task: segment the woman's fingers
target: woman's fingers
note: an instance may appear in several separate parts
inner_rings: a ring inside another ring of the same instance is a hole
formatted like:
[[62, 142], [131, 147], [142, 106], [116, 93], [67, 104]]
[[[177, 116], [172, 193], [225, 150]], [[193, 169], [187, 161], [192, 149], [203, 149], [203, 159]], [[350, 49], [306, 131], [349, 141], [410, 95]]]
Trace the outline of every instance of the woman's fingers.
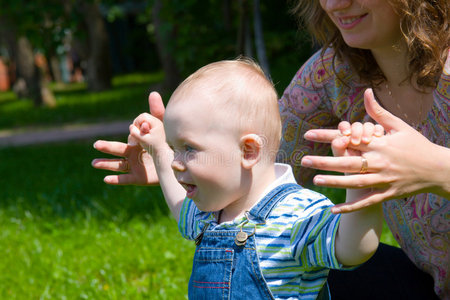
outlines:
[[92, 165], [94, 168], [106, 170], [117, 172], [127, 172], [129, 169], [128, 161], [125, 159], [95, 159], [92, 161]]
[[377, 189], [352, 202], [346, 203], [337, 204], [331, 208], [331, 212], [335, 214], [342, 213], [347, 213], [354, 212], [375, 204], [381, 203], [391, 198], [391, 193], [387, 190], [379, 190]]
[[310, 141], [326, 143], [331, 143], [334, 138], [341, 136], [340, 131], [337, 129], [313, 129], [307, 131], [304, 136], [305, 139]]
[[386, 131], [392, 133], [399, 131], [402, 129], [410, 127], [409, 125], [402, 120], [391, 113], [382, 107], [376, 100], [372, 89], [367, 89], [364, 93], [364, 103], [366, 111], [370, 117], [385, 128]]
[[[345, 173], [359, 173], [362, 167], [363, 161], [362, 156], [346, 156], [342, 157], [322, 156], [312, 156], [308, 155], [303, 157], [300, 164], [304, 167], [329, 171], [333, 171]], [[372, 172], [378, 170], [371, 168], [369, 163], [369, 169], [365, 172]]]
[[102, 140], [99, 140], [94, 143], [94, 148], [99, 151], [104, 153], [109, 154], [116, 156], [125, 157], [128, 153], [129, 149], [129, 145], [126, 144], [121, 142], [106, 141]]
[[165, 108], [163, 103], [162, 98], [159, 93], [154, 91], [150, 93], [148, 98], [150, 114], [162, 121], [165, 112]]
[[[313, 179], [313, 183], [318, 186], [323, 186], [335, 188], [368, 188], [378, 186], [382, 183], [385, 183], [385, 180], [377, 173], [362, 174], [358, 174], [360, 169], [357, 172], [353, 172], [356, 174], [348, 175], [322, 175], [324, 174], [316, 175]], [[362, 164], [360, 162], [360, 167], [361, 169]]]
[[130, 174], [121, 174], [119, 175], [109, 175], [104, 178], [104, 182], [111, 185], [125, 185], [136, 184], [136, 177]]

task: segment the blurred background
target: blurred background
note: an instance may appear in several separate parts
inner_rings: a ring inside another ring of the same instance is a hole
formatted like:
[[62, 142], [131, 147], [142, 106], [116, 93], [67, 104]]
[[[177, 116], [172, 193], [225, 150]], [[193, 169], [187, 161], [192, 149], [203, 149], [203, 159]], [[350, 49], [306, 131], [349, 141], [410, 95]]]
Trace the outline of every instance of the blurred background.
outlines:
[[[175, 221], [170, 217], [159, 187], [109, 186], [101, 181], [108, 172], [93, 169], [90, 165], [92, 159], [106, 156], [93, 149], [92, 144], [97, 139], [126, 141], [128, 124], [140, 113], [148, 110], [147, 98], [149, 91], [158, 90], [166, 101], [176, 85], [189, 74], [207, 63], [244, 54], [257, 60], [272, 79], [280, 95], [303, 62], [312, 54], [314, 48], [308, 35], [297, 28], [297, 21], [288, 11], [294, 1], [266, 0], [209, 0], [205, 1], [183, 0], [58, 0], [10, 1], [0, 0], [0, 286], [0, 299], [187, 299], [187, 285], [191, 268], [194, 245], [179, 237]], [[336, 202], [342, 201], [343, 192], [323, 189], [323, 193]]]

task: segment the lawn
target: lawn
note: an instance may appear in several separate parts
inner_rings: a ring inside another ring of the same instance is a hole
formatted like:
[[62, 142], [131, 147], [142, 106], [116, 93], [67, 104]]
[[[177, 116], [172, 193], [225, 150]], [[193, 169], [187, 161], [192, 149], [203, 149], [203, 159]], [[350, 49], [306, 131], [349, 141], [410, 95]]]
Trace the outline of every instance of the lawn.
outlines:
[[175, 220], [168, 216], [168, 210], [158, 187], [115, 187], [106, 185], [101, 181], [106, 172], [97, 171], [90, 166], [90, 161], [99, 154], [92, 148], [92, 141], [18, 148], [0, 149], [2, 180], [0, 218], [0, 299], [185, 299], [194, 246], [178, 236]]
[[159, 90], [158, 85], [163, 77], [162, 73], [157, 73], [153, 74], [131, 74], [115, 77], [113, 81], [113, 89], [106, 91], [95, 93], [87, 93], [85, 84], [79, 83], [67, 85], [63, 84], [54, 84], [50, 86], [54, 92], [57, 103], [55, 108], [41, 107], [37, 108], [33, 107], [32, 101], [22, 100], [17, 100], [13, 92], [6, 92], [0, 93], [0, 130], [16, 128], [56, 126], [66, 123], [87, 123], [100, 121], [123, 120], [133, 119], [137, 114], [148, 110], [147, 96], [151, 90]]
[[[75, 142], [0, 149], [0, 171], [2, 175], [0, 193], [0, 299], [186, 299], [188, 281], [191, 268], [194, 245], [180, 238], [174, 219], [170, 217], [159, 187], [108, 186], [101, 180], [108, 172], [93, 169], [90, 165], [91, 160], [101, 154], [92, 148], [93, 140], [83, 140]], [[157, 84], [160, 75], [138, 74], [115, 78], [113, 91], [93, 94], [86, 92], [83, 85], [53, 86], [59, 104], [55, 109], [34, 108], [26, 101], [18, 100], [10, 93], [0, 94], [0, 129], [8, 129], [23, 126], [53, 126], [69, 122], [92, 122], [99, 120], [131, 119], [140, 112], [147, 110], [146, 98], [149, 88]], [[342, 200], [343, 192], [326, 189], [320, 189], [332, 199]], [[384, 242], [396, 245], [392, 236], [385, 227]], [[125, 141], [125, 135], [111, 138]]]

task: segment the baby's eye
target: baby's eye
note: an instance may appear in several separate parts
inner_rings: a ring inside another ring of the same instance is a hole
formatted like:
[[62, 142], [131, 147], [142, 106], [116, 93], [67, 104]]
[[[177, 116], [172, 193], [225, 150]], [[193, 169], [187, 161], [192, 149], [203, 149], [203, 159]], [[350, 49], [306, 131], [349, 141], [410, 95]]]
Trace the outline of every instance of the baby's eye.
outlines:
[[183, 146], [186, 148], [184, 150], [187, 152], [192, 152], [196, 150], [195, 148], [189, 145], [187, 145]]

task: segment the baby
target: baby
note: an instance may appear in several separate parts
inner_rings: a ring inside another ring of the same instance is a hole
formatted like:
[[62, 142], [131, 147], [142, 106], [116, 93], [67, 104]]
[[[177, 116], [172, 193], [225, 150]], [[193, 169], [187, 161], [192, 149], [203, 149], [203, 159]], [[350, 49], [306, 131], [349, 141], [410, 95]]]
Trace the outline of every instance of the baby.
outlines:
[[[356, 266], [368, 260], [377, 249], [382, 226], [381, 205], [375, 205], [353, 213], [338, 215], [331, 213], [332, 202], [322, 195], [297, 185], [289, 165], [275, 163], [281, 135], [281, 125], [275, 89], [259, 67], [249, 59], [214, 62], [198, 70], [184, 81], [171, 96], [164, 117], [164, 123], [148, 114], [141, 114], [130, 127], [130, 133], [152, 156], [166, 201], [177, 222], [182, 236], [195, 241], [197, 245], [188, 293], [190, 299], [306, 299], [329, 298], [326, 280], [330, 268], [342, 268]], [[363, 190], [347, 193], [346, 202], [353, 201]]]

